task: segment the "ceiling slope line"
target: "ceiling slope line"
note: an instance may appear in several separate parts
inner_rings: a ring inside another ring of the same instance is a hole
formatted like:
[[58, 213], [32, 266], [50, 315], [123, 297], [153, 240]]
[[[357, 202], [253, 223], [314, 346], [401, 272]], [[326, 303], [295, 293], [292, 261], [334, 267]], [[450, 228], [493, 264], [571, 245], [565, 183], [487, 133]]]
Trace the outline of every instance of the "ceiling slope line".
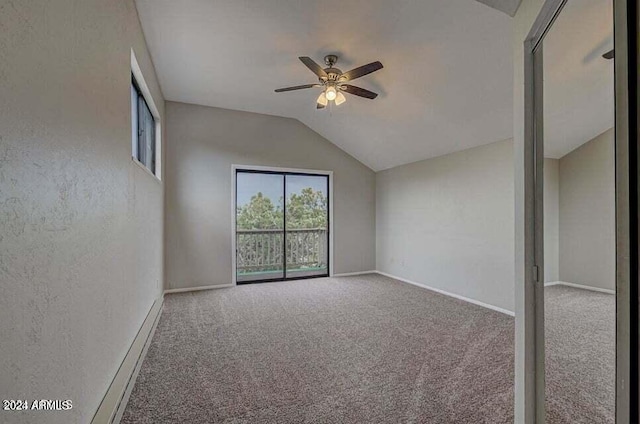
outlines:
[[514, 17], [520, 5], [522, 0], [475, 0], [492, 8], [502, 12], [512, 17]]

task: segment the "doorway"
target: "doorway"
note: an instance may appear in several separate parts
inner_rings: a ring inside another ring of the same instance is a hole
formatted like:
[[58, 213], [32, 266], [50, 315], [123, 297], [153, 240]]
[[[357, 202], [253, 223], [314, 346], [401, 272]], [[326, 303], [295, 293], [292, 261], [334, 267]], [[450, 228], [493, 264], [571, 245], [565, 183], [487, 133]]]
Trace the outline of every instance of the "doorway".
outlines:
[[286, 170], [275, 168], [234, 167], [234, 227], [233, 241], [235, 246], [234, 275], [237, 284], [268, 282], [323, 277], [330, 276], [331, 173], [318, 171]]

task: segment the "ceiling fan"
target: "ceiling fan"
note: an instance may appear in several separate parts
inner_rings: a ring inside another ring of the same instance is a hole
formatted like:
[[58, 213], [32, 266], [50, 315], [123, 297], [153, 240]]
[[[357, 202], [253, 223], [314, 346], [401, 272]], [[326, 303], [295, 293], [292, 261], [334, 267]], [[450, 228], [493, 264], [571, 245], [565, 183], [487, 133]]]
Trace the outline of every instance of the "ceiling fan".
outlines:
[[319, 87], [324, 88], [317, 100], [317, 109], [323, 109], [333, 100], [337, 106], [343, 103], [347, 100], [342, 92], [370, 99], [374, 99], [379, 95], [374, 92], [346, 83], [376, 71], [383, 68], [383, 65], [378, 61], [361, 66], [344, 73], [339, 69], [334, 67], [338, 60], [338, 56], [334, 55], [328, 55], [323, 58], [327, 68], [323, 68], [309, 57], [298, 57], [319, 79], [319, 83], [302, 85], [277, 89], [274, 91], [278, 93], [282, 92]]

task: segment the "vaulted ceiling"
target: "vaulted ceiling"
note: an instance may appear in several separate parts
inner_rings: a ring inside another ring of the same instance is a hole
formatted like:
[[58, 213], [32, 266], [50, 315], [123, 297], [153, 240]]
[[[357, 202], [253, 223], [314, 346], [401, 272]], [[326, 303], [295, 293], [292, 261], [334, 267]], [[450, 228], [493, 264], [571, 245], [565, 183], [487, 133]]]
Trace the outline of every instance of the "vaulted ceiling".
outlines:
[[[512, 136], [512, 76], [511, 17], [473, 0], [325, 0], [321, 2], [293, 0], [136, 0], [138, 12], [166, 100], [296, 118], [374, 170], [380, 170], [508, 138]], [[346, 103], [331, 110], [316, 111], [315, 104], [319, 88], [286, 93], [274, 93], [274, 88], [317, 82], [316, 77], [298, 60], [298, 56], [309, 56], [319, 62], [327, 53], [337, 53], [340, 57], [337, 67], [344, 71], [379, 59], [385, 68], [353, 83], [381, 94], [375, 101], [349, 96]]]
[[609, 0], [569, 0], [545, 38], [543, 46], [544, 90], [544, 117], [545, 157], [560, 158], [600, 134], [614, 126], [614, 61], [602, 58], [602, 54], [613, 49], [613, 3]]

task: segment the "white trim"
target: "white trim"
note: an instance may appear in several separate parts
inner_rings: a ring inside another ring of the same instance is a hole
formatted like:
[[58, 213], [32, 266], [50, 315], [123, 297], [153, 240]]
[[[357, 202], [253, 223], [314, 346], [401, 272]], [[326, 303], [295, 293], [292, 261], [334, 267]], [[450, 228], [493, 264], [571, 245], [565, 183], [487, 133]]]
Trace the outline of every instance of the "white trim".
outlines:
[[333, 178], [333, 171], [292, 168], [275, 167], [267, 166], [245, 165], [231, 164], [231, 225], [232, 265], [232, 285], [237, 285], [236, 266], [236, 236], [235, 232], [236, 228], [236, 185], [237, 187], [236, 174], [236, 170], [261, 171], [265, 171], [291, 173], [301, 173], [322, 175], [329, 177], [329, 277], [334, 276], [334, 213]]
[[479, 301], [466, 297], [439, 289], [420, 283], [390, 274], [377, 270], [375, 272], [381, 275], [406, 283], [413, 285], [448, 296], [496, 311], [511, 316], [515, 316], [515, 313], [512, 311]]
[[334, 198], [333, 193], [334, 189], [333, 172], [328, 170], [329, 182], [329, 247], [329, 277], [334, 276], [334, 212]]
[[375, 270], [370, 270], [368, 271], [353, 272], [345, 273], [341, 273], [332, 275], [332, 277], [341, 277], [354, 276], [370, 274], [379, 273]]
[[141, 92], [141, 93], [145, 100], [155, 121], [155, 172], [154, 176], [160, 180], [162, 179], [162, 135], [161, 116], [146, 82], [144, 76], [136, 58], [134, 50], [131, 48], [130, 52], [131, 64], [131, 71]]
[[164, 291], [164, 294], [178, 293], [196, 291], [207, 290], [232, 287], [236, 285], [237, 284], [231, 284], [213, 285], [205, 286], [191, 287], [185, 288], [169, 289]]
[[161, 295], [153, 304], [131, 345], [98, 408], [91, 422], [93, 424], [118, 423], [125, 408], [139, 371], [157, 326], [162, 309], [163, 303], [163, 298]]
[[561, 281], [554, 281], [556, 282], [550, 282], [544, 283], [545, 287], [560, 285], [581, 289], [585, 290], [598, 292], [615, 295], [616, 294], [615, 290], [601, 288], [585, 285], [567, 282]]
[[295, 168], [280, 167], [268, 166], [246, 165], [233, 164], [231, 165], [235, 172], [236, 169], [252, 171], [259, 171], [291, 173], [303, 173], [323, 175], [332, 175], [333, 171], [311, 169]]

